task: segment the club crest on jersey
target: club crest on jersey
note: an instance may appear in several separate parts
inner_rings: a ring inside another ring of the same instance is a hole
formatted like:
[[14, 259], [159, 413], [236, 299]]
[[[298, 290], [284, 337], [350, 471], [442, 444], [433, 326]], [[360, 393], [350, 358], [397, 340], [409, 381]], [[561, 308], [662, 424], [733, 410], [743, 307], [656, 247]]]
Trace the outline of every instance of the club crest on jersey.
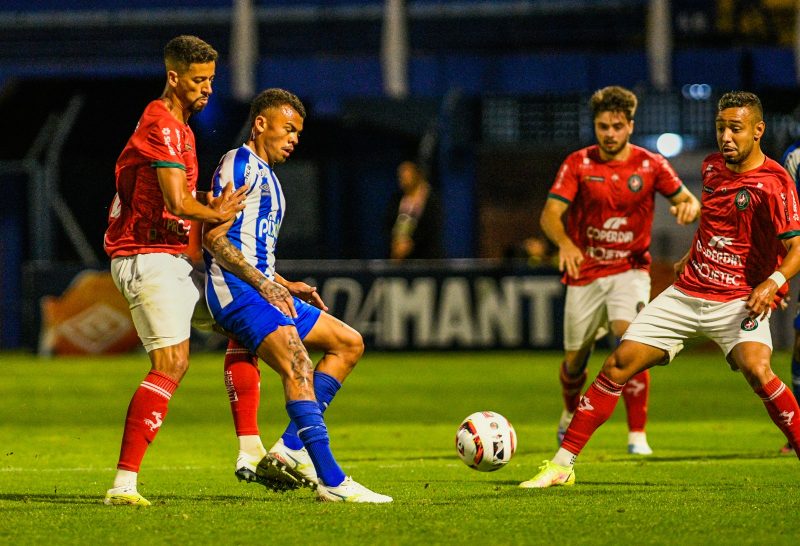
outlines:
[[755, 330], [758, 326], [758, 322], [754, 319], [750, 317], [746, 317], [741, 323], [741, 329], [745, 331], [751, 331]]
[[751, 198], [749, 193], [746, 189], [742, 189], [736, 194], [735, 199], [735, 205], [738, 210], [744, 210], [749, 206]]
[[637, 174], [633, 174], [628, 178], [627, 185], [630, 191], [634, 192], [638, 192], [642, 189], [643, 185], [643, 181], [641, 177]]

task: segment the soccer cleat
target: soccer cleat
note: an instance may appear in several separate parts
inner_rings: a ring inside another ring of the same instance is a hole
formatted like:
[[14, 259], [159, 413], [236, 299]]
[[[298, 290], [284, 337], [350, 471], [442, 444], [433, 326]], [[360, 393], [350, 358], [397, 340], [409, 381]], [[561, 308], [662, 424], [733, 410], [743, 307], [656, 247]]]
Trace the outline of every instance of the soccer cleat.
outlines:
[[370, 503], [389, 503], [393, 501], [392, 497], [376, 493], [367, 488], [355, 481], [350, 477], [346, 477], [344, 481], [338, 486], [332, 487], [327, 486], [320, 482], [318, 483], [317, 492], [319, 500], [331, 502]]
[[568, 412], [565, 408], [562, 412], [558, 426], [557, 434], [557, 438], [558, 446], [560, 447], [562, 443], [568, 427], [573, 417], [574, 413]]
[[284, 443], [282, 438], [279, 438], [269, 451], [267, 457], [274, 465], [290, 475], [303, 485], [312, 489], [316, 488], [319, 481], [312, 461], [307, 451], [304, 447], [299, 450], [295, 450], [287, 447]]
[[519, 484], [520, 488], [544, 488], [561, 485], [566, 486], [572, 486], [575, 482], [575, 474], [572, 467], [558, 465], [550, 461], [545, 460], [539, 468], [539, 473], [532, 478]]
[[650, 455], [654, 452], [650, 447], [647, 441], [646, 434], [643, 432], [629, 432], [628, 441], [628, 453], [635, 455]]
[[794, 454], [794, 449], [792, 445], [792, 444], [787, 442], [780, 450], [779, 453], [783, 455], [787, 455]]
[[237, 459], [235, 475], [239, 481], [244, 481], [248, 483], [257, 483], [271, 490], [278, 492], [300, 488], [302, 484], [291, 476], [282, 472], [271, 464], [265, 456], [258, 462], [253, 461], [247, 454], [240, 452]]
[[122, 486], [109, 489], [106, 494], [103, 502], [106, 505], [119, 505], [142, 506], [150, 506], [151, 504], [148, 500], [138, 493], [135, 487], [126, 486]]

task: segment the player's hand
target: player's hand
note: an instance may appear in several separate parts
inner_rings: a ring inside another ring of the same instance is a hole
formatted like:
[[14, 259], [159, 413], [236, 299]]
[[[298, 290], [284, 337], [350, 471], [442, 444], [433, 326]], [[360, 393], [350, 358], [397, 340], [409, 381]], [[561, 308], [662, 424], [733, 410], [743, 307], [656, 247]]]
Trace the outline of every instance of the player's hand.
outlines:
[[755, 287], [749, 296], [746, 301], [746, 308], [749, 312], [749, 316], [754, 319], [758, 318], [763, 319], [767, 317], [775, 301], [776, 294], [779, 288], [775, 282], [771, 279], [767, 279]]
[[690, 254], [687, 253], [677, 262], [673, 265], [673, 271], [676, 278], [680, 275], [685, 268], [688, 262]]
[[328, 311], [328, 307], [324, 303], [321, 297], [317, 292], [317, 288], [296, 280], [295, 282], [289, 282], [285, 285], [291, 294], [291, 295], [300, 299], [324, 311]]
[[783, 286], [779, 288], [774, 297], [773, 303], [771, 305], [771, 309], [775, 310], [776, 309], [785, 310], [789, 307], [790, 301], [789, 284], [787, 281]]
[[700, 211], [700, 206], [694, 199], [689, 201], [685, 201], [671, 206], [669, 210], [672, 215], [676, 217], [676, 220], [679, 225], [686, 225], [692, 223], [699, 217]]
[[580, 249], [573, 243], [571, 241], [560, 244], [559, 251], [559, 270], [563, 272], [566, 270], [568, 276], [577, 279], [580, 277], [580, 267], [585, 258]]
[[234, 218], [237, 213], [245, 208], [245, 195], [248, 188], [245, 184], [234, 192], [232, 182], [228, 182], [225, 186], [219, 196], [215, 197], [208, 196], [208, 206], [220, 215], [220, 219], [218, 223], [224, 223]]
[[296, 318], [297, 314], [292, 295], [287, 288], [265, 277], [257, 288], [261, 296], [285, 315], [291, 318]]

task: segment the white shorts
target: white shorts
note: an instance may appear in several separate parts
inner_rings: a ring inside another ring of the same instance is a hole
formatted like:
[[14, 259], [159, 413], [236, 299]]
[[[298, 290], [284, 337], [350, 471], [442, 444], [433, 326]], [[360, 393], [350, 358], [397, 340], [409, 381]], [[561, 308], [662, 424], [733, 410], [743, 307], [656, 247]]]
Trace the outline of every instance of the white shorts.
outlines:
[[185, 257], [162, 253], [149, 253], [116, 258], [111, 261], [111, 273], [115, 284], [128, 301], [134, 325], [147, 352], [160, 348], [176, 345], [188, 339], [190, 335], [192, 313], [200, 295], [191, 278], [192, 266]]
[[631, 322], [636, 316], [638, 312], [649, 300], [651, 283], [649, 273], [638, 268], [618, 274], [600, 278], [585, 286], [568, 286], [566, 292], [564, 319], [564, 349], [568, 351], [576, 351], [595, 341], [599, 334], [604, 335], [607, 324], [611, 321], [622, 321]]
[[737, 344], [744, 342], [758, 342], [766, 345], [772, 350], [772, 341], [769, 324], [769, 315], [764, 319], [750, 319], [745, 304], [745, 300], [735, 300], [721, 303], [689, 296], [670, 286], [650, 303], [633, 321], [624, 335], [622, 340], [632, 340], [668, 351], [671, 360], [681, 349], [685, 340], [701, 336], [707, 337], [719, 345], [726, 357]]

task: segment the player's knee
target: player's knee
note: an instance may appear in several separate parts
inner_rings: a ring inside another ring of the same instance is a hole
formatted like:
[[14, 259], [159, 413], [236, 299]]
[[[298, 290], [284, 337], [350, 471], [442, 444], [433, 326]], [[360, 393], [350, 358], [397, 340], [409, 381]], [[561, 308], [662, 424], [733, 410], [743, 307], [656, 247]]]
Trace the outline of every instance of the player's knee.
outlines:
[[602, 373], [608, 378], [616, 383], [623, 384], [632, 376], [633, 363], [623, 355], [620, 355], [618, 351], [614, 351], [605, 361], [602, 368]]
[[745, 365], [738, 365], [743, 375], [750, 386], [755, 389], [763, 387], [765, 385], [775, 377], [775, 375], [771, 368], [770, 362], [768, 358], [764, 359], [759, 359], [749, 362]]
[[354, 367], [363, 354], [365, 349], [363, 338], [360, 333], [353, 329], [349, 329], [345, 337], [343, 344], [344, 348], [343, 352], [344, 358], [350, 368]]

